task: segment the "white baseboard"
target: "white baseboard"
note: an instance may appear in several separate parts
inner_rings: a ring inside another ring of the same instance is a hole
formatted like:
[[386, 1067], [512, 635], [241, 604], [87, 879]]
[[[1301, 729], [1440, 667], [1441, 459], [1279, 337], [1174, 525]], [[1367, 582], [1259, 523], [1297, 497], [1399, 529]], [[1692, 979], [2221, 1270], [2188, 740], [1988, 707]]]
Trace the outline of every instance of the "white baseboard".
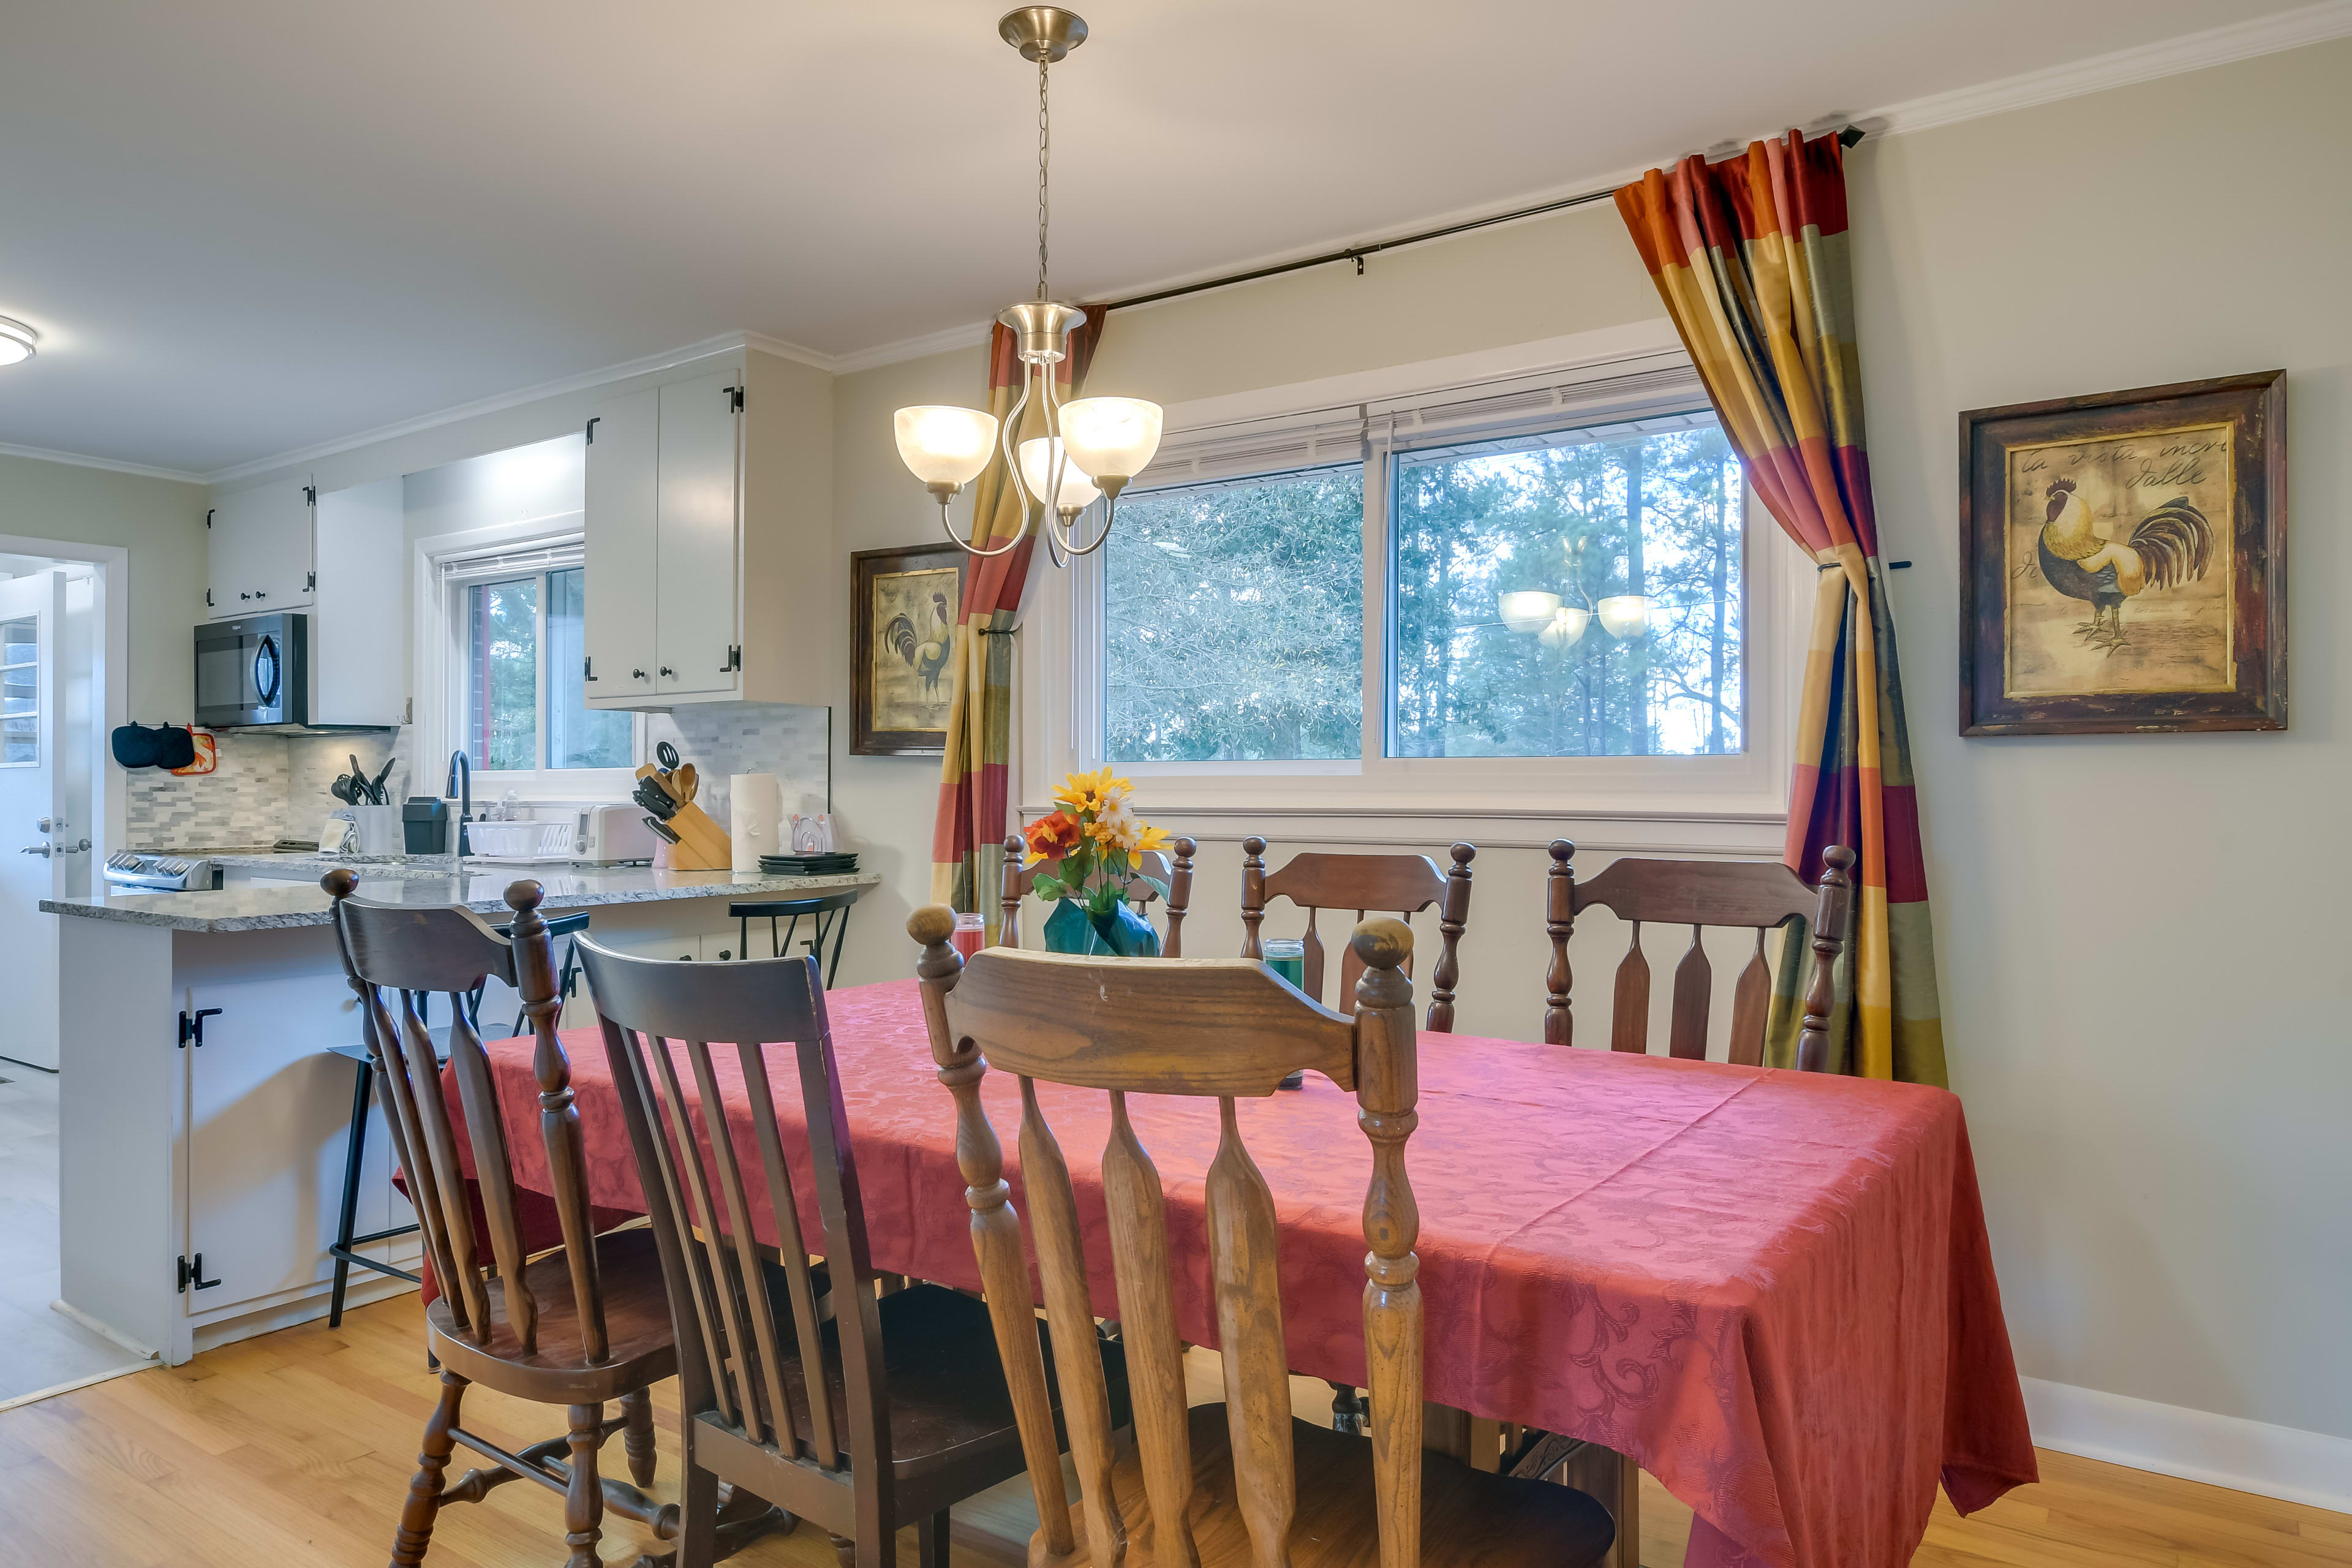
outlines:
[[160, 1359], [160, 1352], [140, 1342], [94, 1317], [78, 1309], [62, 1300], [55, 1300], [50, 1304], [51, 1310], [79, 1326], [140, 1356], [151, 1359]]
[[36, 1391], [0, 1401], [0, 1414], [148, 1369], [156, 1363], [152, 1360], [132, 1363]]
[[2352, 1514], [2352, 1439], [2185, 1408], [2029, 1377], [2020, 1378], [2036, 1446], [2098, 1460]]

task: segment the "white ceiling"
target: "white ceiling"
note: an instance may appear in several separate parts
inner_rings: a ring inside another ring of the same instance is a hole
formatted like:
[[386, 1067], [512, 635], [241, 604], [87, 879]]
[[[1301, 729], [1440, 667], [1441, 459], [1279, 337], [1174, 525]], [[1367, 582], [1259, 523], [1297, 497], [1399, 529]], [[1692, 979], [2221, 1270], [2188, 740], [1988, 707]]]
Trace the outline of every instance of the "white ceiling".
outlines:
[[[1033, 289], [1034, 74], [994, 35], [994, 0], [900, 0], [896, 4], [424, 0], [396, 6], [298, 0], [90, 0], [12, 6], [0, 82], [0, 303], [45, 334], [37, 360], [0, 373], [0, 442], [202, 474], [745, 329], [838, 355], [979, 321]], [[1055, 293], [1094, 297], [1596, 178], [1751, 133], [1893, 104], [2288, 9], [2294, 0], [1463, 0], [1439, 6], [1392, 0], [1078, 0], [1095, 37], [1055, 73]]]

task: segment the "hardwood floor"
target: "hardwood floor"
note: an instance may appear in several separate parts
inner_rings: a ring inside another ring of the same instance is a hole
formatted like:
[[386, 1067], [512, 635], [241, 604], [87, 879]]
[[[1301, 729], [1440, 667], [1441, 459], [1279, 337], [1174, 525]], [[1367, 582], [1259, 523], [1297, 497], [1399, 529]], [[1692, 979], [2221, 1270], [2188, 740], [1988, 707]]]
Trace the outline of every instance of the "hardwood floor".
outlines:
[[[356, 1310], [331, 1334], [320, 1322], [212, 1352], [178, 1369], [152, 1369], [0, 1415], [0, 1559], [60, 1568], [341, 1568], [383, 1561], [436, 1385], [422, 1365], [421, 1311], [413, 1294]], [[2160, 1565], [2164, 1568], [2305, 1568], [2352, 1564], [2352, 1517], [2043, 1452], [2044, 1480], [1963, 1521], [1941, 1504], [1914, 1568], [2086, 1568], [2093, 1564]], [[428, 1568], [534, 1568], [562, 1556], [561, 1501], [534, 1486], [511, 1486], [442, 1514]], [[1002, 1568], [1001, 1552], [979, 1550], [1017, 1530], [1028, 1506], [1024, 1481], [958, 1515], [954, 1568]], [[467, 1425], [512, 1448], [553, 1434], [546, 1411], [475, 1390], [467, 1400]], [[1644, 1478], [1644, 1568], [1680, 1568], [1689, 1513]], [[733, 1561], [749, 1565], [835, 1568], [823, 1533], [806, 1529], [761, 1543]], [[658, 1495], [676, 1496], [669, 1383], [656, 1391], [663, 1428]], [[649, 1540], [626, 1521], [614, 1521], [602, 1548], [607, 1562], [625, 1563]]]

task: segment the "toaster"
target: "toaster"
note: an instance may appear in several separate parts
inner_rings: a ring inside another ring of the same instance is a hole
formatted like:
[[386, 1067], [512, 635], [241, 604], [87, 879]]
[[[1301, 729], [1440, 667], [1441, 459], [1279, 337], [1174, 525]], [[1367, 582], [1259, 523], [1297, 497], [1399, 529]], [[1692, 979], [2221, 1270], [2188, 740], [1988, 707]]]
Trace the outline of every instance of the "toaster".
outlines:
[[597, 864], [650, 863], [655, 854], [656, 837], [646, 824], [645, 808], [633, 804], [589, 806], [582, 812], [580, 827], [574, 847], [577, 860]]

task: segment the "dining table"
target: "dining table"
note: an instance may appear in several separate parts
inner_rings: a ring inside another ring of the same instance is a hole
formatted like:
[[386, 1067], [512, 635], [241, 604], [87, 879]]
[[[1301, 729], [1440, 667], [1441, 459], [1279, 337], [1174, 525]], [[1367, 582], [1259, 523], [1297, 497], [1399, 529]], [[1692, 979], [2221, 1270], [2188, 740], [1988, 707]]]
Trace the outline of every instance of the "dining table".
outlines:
[[[1426, 1399], [1482, 1417], [1584, 1440], [1631, 1458], [1693, 1510], [1690, 1568], [1902, 1568], [1923, 1538], [1938, 1484], [1964, 1514], [2036, 1478], [2035, 1458], [2001, 1307], [1960, 1100], [1938, 1088], [1423, 1031], [1419, 1036], [1419, 1121], [1405, 1154], [1419, 1207]], [[824, 998], [874, 1268], [978, 1290], [950, 1093], [937, 1081], [916, 981], [835, 989]], [[1361, 1211], [1372, 1161], [1353, 1096], [1311, 1072], [1301, 1089], [1240, 1102], [1242, 1133], [1276, 1199], [1283, 1329], [1293, 1372], [1345, 1384], [1363, 1384]], [[1218, 1339], [1206, 1242], [1204, 1179], [1220, 1135], [1214, 1100], [1130, 1095], [1129, 1112], [1165, 1187], [1180, 1333], [1202, 1347]], [[595, 1218], [607, 1225], [647, 1208], [600, 1029], [563, 1031]], [[1037, 1089], [1070, 1163], [1097, 1314], [1119, 1317], [1099, 1175], [1108, 1097], [1042, 1083]], [[516, 1180], [533, 1198], [551, 1191], [529, 1037], [488, 1047]], [[805, 1236], [822, 1236], [799, 1098], [787, 1090], [777, 1104]], [[998, 1072], [982, 1085], [1019, 1208], [1018, 1080]], [[750, 1104], [732, 1051], [712, 1051], [723, 1113], [749, 1148]], [[524, 1205], [536, 1245], [557, 1244], [551, 1203]], [[776, 1239], [762, 1184], [748, 1194], [761, 1241]], [[708, 1158], [706, 1111], [682, 1072]]]

